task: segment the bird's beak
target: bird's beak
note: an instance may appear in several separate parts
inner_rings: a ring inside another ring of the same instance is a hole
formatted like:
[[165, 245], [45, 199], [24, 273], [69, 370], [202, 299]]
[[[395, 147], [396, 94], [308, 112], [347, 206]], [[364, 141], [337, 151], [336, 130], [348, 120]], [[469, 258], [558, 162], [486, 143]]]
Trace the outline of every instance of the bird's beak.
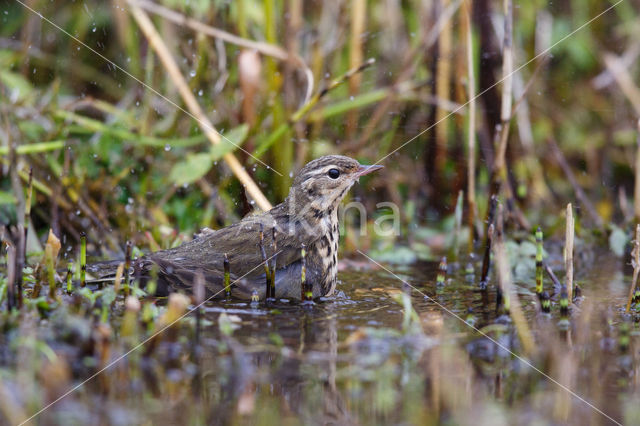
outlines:
[[356, 177], [358, 178], [364, 175], [371, 173], [384, 167], [385, 166], [379, 165], [360, 165], [356, 173]]

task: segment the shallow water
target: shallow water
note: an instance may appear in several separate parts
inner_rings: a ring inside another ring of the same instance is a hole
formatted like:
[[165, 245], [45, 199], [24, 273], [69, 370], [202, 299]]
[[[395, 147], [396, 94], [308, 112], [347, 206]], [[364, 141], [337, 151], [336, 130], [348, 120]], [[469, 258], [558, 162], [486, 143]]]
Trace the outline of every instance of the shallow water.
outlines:
[[[509, 319], [496, 313], [494, 287], [484, 293], [460, 271], [450, 273], [445, 286], [436, 286], [437, 264], [422, 263], [409, 268], [394, 268], [395, 277], [383, 270], [341, 271], [337, 294], [310, 307], [282, 301], [269, 306], [234, 302], [211, 303], [206, 307], [202, 365], [204, 405], [216, 420], [252, 423], [282, 422], [323, 424], [376, 423], [430, 423], [435, 422], [508, 424], [515, 422], [606, 423], [637, 418], [639, 392], [637, 326], [631, 325], [631, 346], [622, 352], [617, 345], [622, 319], [619, 311], [626, 302], [629, 280], [623, 273], [623, 263], [615, 258], [600, 256], [577, 274], [584, 295], [573, 305], [569, 323], [560, 321], [557, 304], [553, 306], [551, 315], [538, 313], [532, 273], [528, 280], [515, 280], [521, 303], [536, 340], [536, 352], [530, 359], [536, 371], [516, 356], [523, 352]], [[235, 328], [230, 336], [222, 335], [218, 324], [223, 311]], [[408, 294], [417, 316], [406, 318], [401, 294]], [[478, 333], [480, 329], [494, 341]], [[545, 286], [552, 288], [546, 276]], [[572, 396], [563, 387], [576, 393]]]
[[[57, 400], [38, 417], [41, 424], [136, 424], [151, 421], [158, 424], [559, 424], [640, 424], [640, 349], [638, 319], [623, 314], [632, 271], [625, 262], [606, 253], [586, 252], [576, 259], [576, 278], [583, 292], [572, 306], [569, 319], [561, 319], [557, 295], [546, 276], [545, 289], [552, 293], [552, 314], [539, 313], [532, 259], [522, 257], [512, 270], [518, 299], [536, 345], [528, 355], [510, 318], [496, 309], [497, 296], [493, 277], [486, 292], [479, 289], [477, 275], [468, 278], [460, 268], [450, 264], [445, 285], [436, 285], [437, 264], [425, 263], [381, 269], [341, 270], [336, 295], [309, 305], [281, 300], [271, 304], [234, 301], [209, 301], [202, 311], [200, 339], [194, 337], [195, 314], [164, 328], [169, 309], [165, 299], [141, 298], [142, 309], [132, 314], [135, 333], [127, 335], [125, 298], [108, 287], [100, 292], [76, 289], [72, 295], [60, 292], [61, 304], [50, 312], [38, 315], [35, 307], [12, 318], [0, 346], [0, 391], [13, 396], [0, 406], [0, 423], [18, 410], [13, 424]], [[564, 275], [556, 252], [547, 257], [560, 280]], [[625, 349], [620, 346], [625, 333], [630, 341]], [[100, 298], [102, 306], [88, 302], [92, 297]], [[479, 260], [474, 266], [476, 273], [482, 268]], [[145, 308], [154, 313], [145, 320]]]

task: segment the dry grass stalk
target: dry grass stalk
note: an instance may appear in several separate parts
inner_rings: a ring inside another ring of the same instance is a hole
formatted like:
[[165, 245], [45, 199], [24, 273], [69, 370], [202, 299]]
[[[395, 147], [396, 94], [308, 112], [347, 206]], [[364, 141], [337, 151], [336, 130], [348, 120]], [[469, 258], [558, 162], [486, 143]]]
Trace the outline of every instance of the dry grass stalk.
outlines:
[[114, 292], [117, 294], [119, 292], [124, 274], [124, 267], [125, 267], [124, 263], [120, 263], [117, 268], [114, 283]]
[[471, 17], [471, 1], [463, 1], [463, 11], [462, 9], [464, 30], [466, 34], [467, 72], [467, 86], [469, 103], [468, 108], [468, 166], [467, 189], [468, 215], [468, 222], [470, 231], [469, 236], [469, 250], [472, 250], [474, 235], [473, 231], [477, 212], [475, 192], [476, 144], [476, 101], [475, 103], [476, 89], [473, 55], [473, 47]]
[[632, 265], [634, 269], [633, 274], [631, 285], [628, 296], [628, 301], [626, 307], [626, 314], [630, 313], [630, 310], [633, 297], [637, 285], [638, 277], [640, 274], [640, 224], [637, 224], [636, 227], [635, 239], [633, 243], [632, 258]]
[[640, 120], [639, 118], [637, 125], [636, 153], [635, 164], [635, 177], [634, 200], [634, 215], [636, 220], [640, 220]]
[[[438, 49], [436, 75], [436, 98], [442, 101], [450, 101], [451, 78], [452, 60], [451, 62], [452, 50], [452, 22], [448, 19], [442, 27], [438, 40]], [[435, 124], [435, 131], [436, 147], [435, 151], [434, 176], [442, 176], [446, 160], [447, 130], [449, 124], [446, 119], [450, 113], [444, 108], [442, 108], [442, 102], [436, 103]], [[440, 0], [440, 9], [447, 9], [449, 6], [449, 0]]]
[[502, 203], [498, 207], [497, 216], [496, 239], [494, 245], [494, 253], [497, 270], [498, 279], [498, 283], [503, 292], [505, 298], [509, 298], [509, 313], [512, 319], [526, 355], [532, 354], [535, 347], [533, 337], [521, 308], [517, 294], [513, 287], [509, 260], [506, 251], [504, 243], [503, 222], [504, 213]]
[[[351, 14], [349, 54], [349, 68], [352, 69], [359, 66], [363, 61], [362, 37], [365, 32], [365, 26], [367, 6], [366, 0], [353, 0], [352, 5]], [[346, 125], [347, 139], [352, 139], [357, 127], [358, 115], [358, 110], [353, 110], [348, 112]], [[354, 96], [358, 94], [361, 82], [361, 78], [360, 74], [355, 74], [349, 81], [349, 95]]]
[[513, 19], [513, 6], [511, 0], [504, 0], [503, 4], [505, 16], [504, 27], [503, 56], [503, 76], [502, 87], [501, 120], [504, 126], [505, 122], [510, 120], [512, 112], [513, 75], [513, 50], [512, 41]]
[[[196, 119], [200, 127], [212, 144], [217, 145], [223, 142], [220, 135], [202, 109], [195, 96], [192, 92], [169, 50], [146, 13], [132, 0], [130, 0], [131, 13], [160, 59], [184, 101], [189, 111]], [[266, 211], [273, 207], [250, 176], [237, 159], [232, 153], [227, 153], [222, 157], [231, 170], [243, 185], [248, 193], [260, 208]]]
[[573, 212], [571, 203], [569, 203], [566, 208], [566, 226], [564, 255], [565, 269], [565, 280], [569, 302], [571, 305], [573, 294], [573, 262], [574, 240], [575, 228]]
[[[388, 90], [388, 93], [378, 105], [365, 126], [359, 138], [351, 143], [345, 144], [342, 152], [357, 152], [365, 146], [374, 132], [378, 129], [378, 124], [387, 113], [389, 109], [397, 99], [401, 98], [404, 93], [414, 90], [414, 82], [408, 81], [415, 73], [416, 69], [421, 62], [424, 54], [429, 51], [432, 46], [438, 39], [441, 32], [446, 25], [452, 18], [457, 10], [460, 6], [462, 0], [457, 0], [437, 16], [437, 20], [433, 26], [419, 38], [423, 40], [405, 53], [402, 63], [401, 71], [398, 77]], [[455, 111], [461, 112], [460, 106], [452, 102], [447, 102], [434, 96], [424, 95], [425, 102], [435, 104], [440, 103], [442, 107], [450, 110], [450, 112]], [[313, 121], [313, 117], [309, 116], [309, 121]]]
[[512, 77], [513, 69], [512, 30], [513, 24], [513, 13], [511, 0], [504, 0], [504, 11], [505, 15], [503, 49], [502, 86], [501, 113], [501, 131], [494, 166], [495, 172], [499, 177], [501, 183], [506, 182], [506, 154], [510, 123], [512, 112], [513, 86], [513, 81]]
[[636, 114], [640, 115], [640, 89], [635, 84], [632, 78], [622, 60], [618, 57], [608, 53], [604, 53], [603, 58], [608, 70], [609, 70], [623, 93], [635, 109]]
[[16, 277], [16, 251], [14, 246], [7, 241], [3, 242], [6, 244], [7, 274], [7, 288], [6, 292], [7, 304], [7, 310], [9, 311], [14, 308], [15, 287]]
[[142, 0], [133, 0], [139, 7], [149, 12], [162, 17], [178, 25], [188, 27], [200, 33], [246, 49], [252, 51], [284, 61], [289, 61], [302, 70], [307, 81], [306, 93], [304, 101], [305, 103], [311, 95], [314, 85], [314, 81], [313, 74], [302, 58], [293, 51], [288, 51], [274, 44], [246, 39], [216, 28], [150, 1]]

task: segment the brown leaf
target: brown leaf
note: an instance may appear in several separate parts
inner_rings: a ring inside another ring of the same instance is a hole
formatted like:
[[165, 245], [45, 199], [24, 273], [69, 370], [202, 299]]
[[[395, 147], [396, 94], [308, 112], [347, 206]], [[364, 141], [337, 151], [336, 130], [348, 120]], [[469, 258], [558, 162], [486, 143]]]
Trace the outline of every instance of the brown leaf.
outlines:
[[[60, 240], [58, 238], [53, 232], [51, 229], [50, 230], [46, 244], [47, 247], [52, 247], [48, 250], [51, 250], [51, 254], [54, 260], [56, 259], [60, 250], [61, 246]], [[47, 250], [46, 246], [44, 250]]]

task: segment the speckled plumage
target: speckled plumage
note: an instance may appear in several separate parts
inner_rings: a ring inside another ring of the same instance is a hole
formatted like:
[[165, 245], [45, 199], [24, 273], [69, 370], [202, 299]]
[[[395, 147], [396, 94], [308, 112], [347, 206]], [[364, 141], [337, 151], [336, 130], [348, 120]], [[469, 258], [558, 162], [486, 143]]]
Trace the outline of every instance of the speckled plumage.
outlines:
[[[261, 298], [265, 297], [265, 277], [259, 243], [259, 233], [261, 226], [264, 230], [264, 247], [268, 258], [273, 257], [272, 242], [272, 228], [276, 226], [276, 297], [300, 298], [300, 276], [301, 272], [300, 249], [303, 243], [307, 248], [306, 271], [307, 282], [312, 283], [314, 297], [330, 295], [335, 289], [337, 277], [337, 256], [339, 240], [338, 217], [338, 206], [351, 186], [363, 175], [379, 168], [381, 166], [361, 166], [356, 160], [343, 156], [331, 155], [318, 158], [305, 165], [296, 176], [287, 198], [269, 211], [245, 217], [242, 221], [217, 231], [207, 230], [191, 241], [172, 249], [159, 251], [146, 255], [134, 262], [134, 275], [149, 276], [152, 268], [157, 267], [159, 287], [161, 291], [190, 290], [198, 270], [203, 274], [208, 295], [224, 296], [223, 287], [223, 261], [225, 252], [229, 258], [233, 296], [248, 300], [255, 289]], [[329, 175], [332, 169], [339, 170], [339, 177], [334, 178]]]

